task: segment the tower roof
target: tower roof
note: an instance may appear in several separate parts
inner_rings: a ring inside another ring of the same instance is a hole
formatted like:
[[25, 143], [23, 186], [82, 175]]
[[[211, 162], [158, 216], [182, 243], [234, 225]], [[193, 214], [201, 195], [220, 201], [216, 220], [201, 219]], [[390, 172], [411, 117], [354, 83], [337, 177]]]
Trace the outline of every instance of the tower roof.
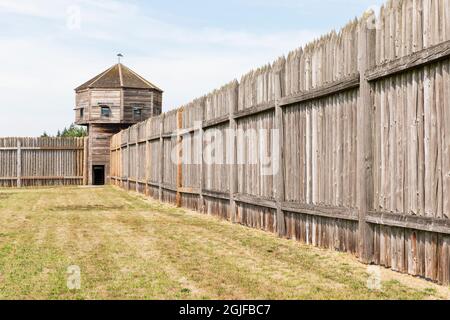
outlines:
[[92, 88], [109, 89], [123, 88], [144, 89], [151, 89], [156, 90], [161, 92], [163, 91], [124, 65], [120, 63], [118, 63], [75, 89], [75, 91], [79, 91]]

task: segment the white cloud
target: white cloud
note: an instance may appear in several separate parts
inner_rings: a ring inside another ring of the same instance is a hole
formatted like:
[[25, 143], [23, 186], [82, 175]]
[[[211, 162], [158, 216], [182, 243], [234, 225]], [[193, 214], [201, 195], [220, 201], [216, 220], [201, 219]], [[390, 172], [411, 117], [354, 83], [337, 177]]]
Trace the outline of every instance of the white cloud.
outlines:
[[[50, 22], [41, 34], [31, 36], [25, 33], [13, 36], [0, 36], [2, 69], [0, 76], [0, 94], [3, 106], [0, 112], [0, 136], [17, 135], [37, 135], [45, 131], [54, 132], [73, 121], [74, 88], [115, 62], [115, 53], [121, 51], [126, 54], [125, 63], [142, 75], [165, 90], [164, 101], [165, 110], [177, 107], [222, 85], [261, 65], [265, 64], [318, 35], [316, 32], [302, 30], [270, 33], [255, 33], [248, 30], [227, 30], [210, 27], [198, 28], [189, 28], [143, 15], [135, 4], [109, 0], [52, 1], [48, 0], [31, 1], [27, 0], [18, 1], [0, 0], [0, 19], [12, 13], [29, 17], [26, 27], [39, 30], [43, 18]], [[72, 5], [80, 5], [82, 24], [80, 30], [66, 29], [67, 8]], [[11, 119], [22, 119], [20, 128]]]

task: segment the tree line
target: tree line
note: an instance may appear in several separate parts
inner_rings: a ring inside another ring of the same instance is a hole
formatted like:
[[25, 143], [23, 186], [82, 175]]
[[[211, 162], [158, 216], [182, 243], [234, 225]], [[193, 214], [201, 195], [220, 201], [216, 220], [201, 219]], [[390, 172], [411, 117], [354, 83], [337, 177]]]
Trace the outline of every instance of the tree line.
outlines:
[[71, 124], [68, 128], [66, 127], [65, 126], [63, 130], [58, 130], [56, 136], [49, 135], [45, 130], [41, 137], [73, 137], [71, 138], [86, 137], [87, 135], [87, 130], [83, 127], [78, 126], [74, 124]]

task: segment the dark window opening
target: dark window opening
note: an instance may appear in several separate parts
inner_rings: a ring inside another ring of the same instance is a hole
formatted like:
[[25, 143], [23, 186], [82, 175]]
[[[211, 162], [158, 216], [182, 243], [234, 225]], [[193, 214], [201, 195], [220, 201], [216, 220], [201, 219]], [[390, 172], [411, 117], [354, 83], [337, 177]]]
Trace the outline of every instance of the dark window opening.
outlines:
[[84, 108], [80, 109], [80, 118], [83, 119], [84, 117]]
[[105, 185], [105, 166], [93, 166], [93, 185], [98, 186]]
[[111, 115], [111, 111], [110, 107], [102, 105], [101, 107], [100, 105], [101, 111], [101, 117], [109, 118]]
[[154, 107], [153, 116], [159, 116], [161, 113], [162, 112], [160, 107]]
[[133, 110], [133, 114], [134, 120], [143, 120], [141, 119], [142, 117], [142, 108], [138, 107], [134, 107]]

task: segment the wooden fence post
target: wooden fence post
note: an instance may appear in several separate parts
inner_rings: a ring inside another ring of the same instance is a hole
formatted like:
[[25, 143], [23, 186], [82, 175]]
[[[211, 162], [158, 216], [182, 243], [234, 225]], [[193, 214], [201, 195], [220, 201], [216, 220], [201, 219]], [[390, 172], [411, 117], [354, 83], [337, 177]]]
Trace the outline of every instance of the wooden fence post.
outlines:
[[[203, 141], [204, 137], [203, 122], [205, 118], [205, 100], [202, 100], [202, 112], [201, 123], [198, 129], [199, 131], [198, 130], [199, 137], [198, 137], [200, 145], [199, 156], [200, 165], [199, 172], [199, 176], [200, 180], [199, 185], [200, 185], [199, 192], [199, 210], [201, 213], [205, 213], [205, 203], [203, 194], [204, 180], [203, 173], [204, 167], [204, 163], [203, 159], [204, 155], [203, 148]], [[195, 132], [194, 134], [194, 139], [195, 137]]]
[[120, 138], [119, 142], [120, 146], [119, 153], [120, 153], [119, 158], [120, 168], [118, 171], [118, 172], [120, 175], [120, 187], [123, 188], [124, 171], [123, 160], [123, 151], [122, 140], [122, 136], [123, 132], [120, 132]]
[[[149, 171], [151, 167], [152, 163], [151, 164], [150, 147], [150, 143], [148, 139], [150, 138], [150, 135], [147, 129], [148, 129], [148, 122], [146, 122], [145, 131], [145, 135], [144, 135], [146, 140], [145, 143], [145, 153], [144, 151], [145, 159], [144, 157], [145, 165], [144, 169], [145, 171], [145, 187], [144, 191], [146, 196], [150, 195], [149, 194]], [[150, 121], [152, 120], [147, 120]]]
[[163, 190], [162, 185], [163, 187], [164, 173], [164, 136], [163, 138], [164, 131], [164, 127], [165, 115], [164, 113], [161, 117], [160, 130], [160, 143], [159, 162], [160, 166], [159, 179], [159, 201], [162, 202], [163, 200]]
[[127, 129], [127, 168], [127, 191], [131, 190], [130, 189], [130, 175], [131, 169], [130, 145], [130, 134], [131, 128]]
[[16, 153], [17, 161], [17, 169], [16, 167], [17, 175], [17, 187], [20, 188], [22, 187], [22, 178], [21, 180], [22, 174], [22, 158], [21, 141], [19, 138], [17, 141], [17, 149]]
[[136, 175], [135, 179], [136, 181], [135, 186], [135, 190], [138, 194], [139, 192], [139, 186], [140, 168], [140, 152], [139, 133], [139, 129], [140, 128], [136, 127], [136, 142], [135, 147], [136, 169]]
[[285, 200], [284, 154], [284, 128], [283, 111], [280, 105], [280, 101], [283, 95], [283, 89], [282, 80], [283, 72], [282, 67], [277, 65], [274, 73], [275, 105], [275, 128], [277, 131], [278, 137], [277, 154], [272, 165], [276, 165], [278, 170], [275, 173], [275, 195], [277, 210], [277, 231], [279, 236], [284, 237], [286, 234], [286, 228], [283, 209], [282, 211], [282, 204]]
[[234, 197], [238, 190], [237, 170], [238, 166], [237, 161], [237, 122], [234, 116], [236, 112], [238, 105], [239, 98], [238, 94], [239, 86], [237, 85], [233, 87], [233, 91], [231, 97], [229, 112], [229, 146], [230, 150], [229, 161], [230, 161], [229, 168], [229, 173], [230, 175], [229, 179], [230, 187], [229, 185], [230, 193], [230, 204], [231, 220], [233, 223], [237, 223], [237, 211], [236, 202]]
[[178, 148], [177, 155], [177, 174], [176, 181], [177, 185], [176, 187], [177, 191], [176, 198], [176, 206], [181, 208], [182, 202], [182, 197], [181, 190], [183, 186], [183, 175], [182, 171], [183, 161], [183, 137], [181, 133], [183, 124], [183, 110], [181, 107], [177, 112], [177, 150]]
[[89, 138], [87, 137], [85, 137], [83, 141], [84, 142], [83, 159], [83, 183], [84, 185], [88, 185], [89, 183], [89, 179], [88, 174], [89, 170], [88, 166], [88, 160], [89, 154], [88, 156], [89, 148]]
[[367, 214], [373, 205], [373, 174], [372, 170], [373, 164], [372, 139], [372, 114], [373, 110], [371, 87], [365, 76], [366, 71], [370, 69], [375, 63], [374, 55], [375, 51], [375, 29], [368, 29], [368, 17], [366, 16], [361, 20], [359, 28], [358, 51], [358, 69], [360, 73], [360, 84], [357, 114], [357, 195], [359, 214], [358, 252], [360, 260], [365, 263], [371, 263], [373, 256], [374, 241], [373, 236], [373, 231], [366, 219]]

